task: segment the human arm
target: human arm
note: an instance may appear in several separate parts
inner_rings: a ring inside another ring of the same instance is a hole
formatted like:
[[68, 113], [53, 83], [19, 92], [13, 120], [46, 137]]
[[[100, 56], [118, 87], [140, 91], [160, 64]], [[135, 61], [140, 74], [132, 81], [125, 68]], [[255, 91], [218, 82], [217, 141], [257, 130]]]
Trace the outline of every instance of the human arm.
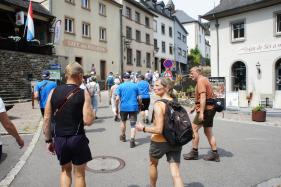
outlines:
[[154, 111], [153, 126], [145, 126], [141, 123], [140, 122], [136, 125], [136, 129], [139, 131], [142, 131], [155, 134], [162, 134], [164, 126], [164, 121], [166, 106], [166, 104], [162, 102], [156, 102], [154, 106]]
[[85, 100], [84, 98], [83, 113], [83, 120], [85, 125], [88, 126], [92, 125], [93, 121], [95, 117], [92, 107], [90, 94], [89, 93], [87, 90], [84, 90], [84, 96]]
[[24, 145], [24, 141], [23, 140], [18, 133], [18, 132], [15, 126], [10, 120], [7, 114], [7, 112], [1, 112], [0, 115], [0, 121], [7, 132], [14, 137], [17, 143], [20, 147], [21, 149]]

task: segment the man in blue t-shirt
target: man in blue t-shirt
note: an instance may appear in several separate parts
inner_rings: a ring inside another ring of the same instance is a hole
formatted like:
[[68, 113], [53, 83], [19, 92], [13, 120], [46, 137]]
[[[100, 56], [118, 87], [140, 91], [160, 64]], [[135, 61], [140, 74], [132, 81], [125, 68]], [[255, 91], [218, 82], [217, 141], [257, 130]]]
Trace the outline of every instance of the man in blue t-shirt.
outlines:
[[120, 102], [120, 108], [121, 124], [120, 126], [121, 130], [120, 141], [126, 142], [126, 134], [125, 136], [126, 128], [126, 123], [128, 116], [129, 116], [131, 128], [131, 135], [130, 146], [131, 148], [135, 147], [135, 133], [136, 135], [135, 126], [137, 121], [137, 117], [140, 100], [138, 86], [134, 83], [130, 82], [130, 74], [126, 73], [123, 76], [124, 83], [123, 83], [117, 88], [116, 93], [117, 97], [116, 98], [116, 112], [118, 112], [118, 107]]
[[137, 84], [138, 88], [141, 98], [142, 103], [140, 107], [141, 112], [140, 113], [142, 117], [144, 123], [148, 124], [149, 122], [148, 117], [148, 113], [150, 102], [150, 86], [148, 82], [146, 81], [145, 80], [145, 76], [141, 75], [139, 75], [138, 78], [138, 82]]
[[48, 96], [51, 91], [52, 90], [57, 87], [57, 84], [53, 81], [51, 81], [49, 80], [50, 76], [50, 72], [46, 70], [42, 72], [42, 78], [43, 80], [37, 83], [35, 87], [34, 94], [34, 98], [38, 100], [39, 103], [42, 116], [44, 116], [44, 113], [47, 100]]
[[112, 86], [114, 85], [114, 77], [112, 72], [111, 71], [107, 77], [106, 82], [106, 86], [108, 90], [109, 105], [111, 105], [110, 91]]

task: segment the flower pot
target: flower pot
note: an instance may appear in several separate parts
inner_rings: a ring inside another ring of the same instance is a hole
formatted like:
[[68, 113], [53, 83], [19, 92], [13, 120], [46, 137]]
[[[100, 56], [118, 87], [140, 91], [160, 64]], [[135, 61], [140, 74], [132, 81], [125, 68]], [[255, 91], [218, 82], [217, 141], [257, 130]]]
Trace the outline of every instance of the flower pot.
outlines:
[[266, 111], [252, 111], [252, 120], [258, 122], [265, 122], [266, 120]]

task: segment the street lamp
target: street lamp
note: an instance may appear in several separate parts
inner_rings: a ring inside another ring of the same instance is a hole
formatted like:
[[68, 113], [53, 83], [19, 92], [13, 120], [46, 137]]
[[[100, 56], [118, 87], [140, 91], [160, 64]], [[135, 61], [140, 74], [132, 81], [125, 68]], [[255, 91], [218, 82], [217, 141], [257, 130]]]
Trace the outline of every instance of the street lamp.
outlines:
[[256, 67], [259, 75], [260, 73], [261, 75], [261, 69], [260, 68], [261, 66], [259, 62], [256, 64]]

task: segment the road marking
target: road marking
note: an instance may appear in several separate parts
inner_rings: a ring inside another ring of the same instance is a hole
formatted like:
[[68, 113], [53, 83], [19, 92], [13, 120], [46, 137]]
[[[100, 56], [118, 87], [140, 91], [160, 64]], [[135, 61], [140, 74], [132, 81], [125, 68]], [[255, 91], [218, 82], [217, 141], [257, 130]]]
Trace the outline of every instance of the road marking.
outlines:
[[22, 155], [17, 163], [14, 168], [12, 168], [5, 178], [0, 182], [0, 187], [7, 187], [12, 183], [16, 176], [25, 164], [27, 160], [31, 154], [35, 146], [38, 141], [41, 134], [41, 133], [43, 126], [43, 121], [41, 120], [39, 124], [38, 128], [31, 141], [28, 147], [23, 155]]

